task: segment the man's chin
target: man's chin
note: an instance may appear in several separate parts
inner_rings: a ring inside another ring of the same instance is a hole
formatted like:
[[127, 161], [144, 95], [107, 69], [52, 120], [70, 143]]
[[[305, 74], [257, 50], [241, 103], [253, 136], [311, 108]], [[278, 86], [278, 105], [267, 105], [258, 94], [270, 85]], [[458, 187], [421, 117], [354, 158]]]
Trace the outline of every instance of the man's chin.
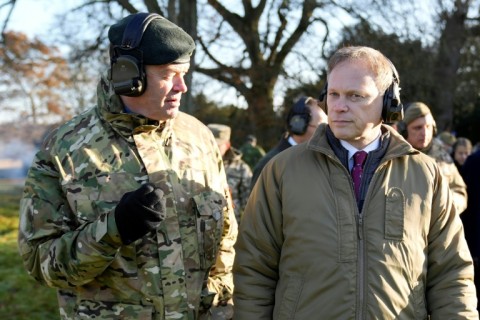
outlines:
[[418, 150], [421, 150], [427, 147], [428, 145], [429, 144], [422, 143], [414, 145], [414, 148]]
[[179, 111], [179, 108], [177, 107], [173, 107], [175, 108], [171, 108], [167, 110], [167, 116], [169, 119], [173, 119], [174, 118], [178, 115]]
[[346, 130], [342, 128], [331, 127], [333, 133], [336, 138], [342, 140], [347, 140], [350, 138], [352, 138], [352, 134], [351, 134], [350, 130]]

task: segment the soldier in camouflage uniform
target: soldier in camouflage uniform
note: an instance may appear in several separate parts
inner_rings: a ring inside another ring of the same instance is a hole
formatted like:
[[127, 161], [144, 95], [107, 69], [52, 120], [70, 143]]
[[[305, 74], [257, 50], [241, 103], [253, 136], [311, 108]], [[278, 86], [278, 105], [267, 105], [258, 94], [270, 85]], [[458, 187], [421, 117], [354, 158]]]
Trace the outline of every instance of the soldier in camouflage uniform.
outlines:
[[450, 188], [453, 193], [455, 208], [460, 215], [467, 207], [467, 192], [465, 183], [454, 163], [453, 159], [446, 150], [443, 144], [438, 138], [434, 138], [436, 131], [436, 125], [432, 114], [428, 106], [421, 102], [412, 102], [406, 109], [403, 121], [399, 122], [398, 130], [413, 147], [435, 159], [441, 169], [444, 176], [448, 179]]
[[239, 223], [248, 199], [250, 192], [250, 185], [252, 176], [252, 172], [247, 163], [242, 160], [242, 153], [238, 150], [231, 146], [230, 138], [231, 134], [231, 127], [221, 124], [208, 124], [208, 126], [214, 135], [223, 158], [227, 179], [231, 192], [234, 205], [235, 215], [237, 219], [237, 223]]
[[[57, 288], [61, 319], [228, 319], [232, 317], [231, 295], [233, 290], [231, 272], [237, 228], [221, 156], [213, 136], [209, 129], [195, 118], [179, 111], [181, 95], [187, 90], [183, 77], [189, 68], [190, 57], [194, 49], [194, 40], [180, 28], [158, 15], [151, 17], [142, 13], [126, 17], [109, 29], [109, 37], [112, 47], [112, 71], [99, 80], [97, 106], [79, 115], [52, 132], [36, 156], [28, 174], [21, 204], [18, 245], [27, 272], [41, 284]], [[136, 87], [139, 79], [132, 79], [132, 85], [122, 89], [121, 72], [132, 67], [121, 52], [127, 40], [123, 36], [142, 26], [146, 28], [134, 50], [125, 49], [124, 54], [138, 55], [139, 70], [146, 73], [142, 88]]]

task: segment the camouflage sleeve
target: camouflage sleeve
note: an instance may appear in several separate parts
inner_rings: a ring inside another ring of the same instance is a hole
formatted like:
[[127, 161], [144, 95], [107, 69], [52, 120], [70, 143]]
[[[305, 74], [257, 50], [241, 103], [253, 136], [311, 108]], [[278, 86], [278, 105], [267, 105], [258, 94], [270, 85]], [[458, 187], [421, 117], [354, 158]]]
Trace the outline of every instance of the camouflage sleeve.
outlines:
[[207, 285], [209, 290], [217, 293], [214, 300], [212, 311], [213, 319], [230, 319], [233, 312], [232, 298], [233, 292], [233, 281], [232, 270], [235, 253], [233, 246], [235, 244], [238, 232], [238, 227], [234, 212], [232, 199], [230, 194], [223, 169], [223, 165], [220, 165], [220, 177], [224, 176], [224, 193], [227, 200], [227, 206], [224, 218], [224, 224], [222, 236], [216, 262], [210, 272]]
[[252, 172], [250, 168], [246, 163], [242, 163], [241, 169], [242, 171], [242, 175], [241, 184], [239, 187], [239, 197], [241, 201], [240, 206], [241, 204], [241, 210], [243, 213], [243, 209], [244, 210], [250, 194], [250, 186], [252, 178]]
[[19, 251], [28, 273], [39, 282], [52, 287], [65, 288], [80, 285], [87, 283], [106, 269], [119, 250], [121, 241], [113, 218], [109, 220], [108, 214], [104, 214], [94, 221], [82, 223], [73, 215], [60, 184], [60, 175], [56, 166], [55, 157], [51, 158], [48, 152], [41, 150], [37, 154], [27, 176], [20, 208], [20, 218], [18, 238]]

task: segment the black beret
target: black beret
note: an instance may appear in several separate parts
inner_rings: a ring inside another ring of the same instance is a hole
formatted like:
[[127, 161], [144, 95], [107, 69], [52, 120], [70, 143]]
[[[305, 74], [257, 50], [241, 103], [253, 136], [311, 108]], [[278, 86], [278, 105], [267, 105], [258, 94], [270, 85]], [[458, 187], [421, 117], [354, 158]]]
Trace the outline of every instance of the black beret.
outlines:
[[[195, 43], [191, 36], [175, 24], [159, 15], [152, 19], [145, 30], [137, 48], [143, 52], [143, 61], [145, 65], [160, 65], [172, 63], [185, 63], [190, 62], [190, 58], [195, 48]], [[108, 35], [111, 45], [116, 46], [122, 46], [124, 32], [129, 22], [139, 15], [145, 16], [148, 14], [142, 13], [137, 13], [126, 17], [110, 27]], [[136, 30], [129, 30], [127, 31], [136, 33]], [[140, 23], [136, 27], [141, 29]]]

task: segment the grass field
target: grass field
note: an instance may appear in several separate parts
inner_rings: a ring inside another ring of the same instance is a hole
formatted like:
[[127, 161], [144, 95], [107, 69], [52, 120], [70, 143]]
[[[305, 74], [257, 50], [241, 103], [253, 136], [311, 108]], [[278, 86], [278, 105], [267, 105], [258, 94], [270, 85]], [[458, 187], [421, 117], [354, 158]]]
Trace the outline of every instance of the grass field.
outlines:
[[17, 248], [17, 235], [19, 202], [21, 194], [21, 187], [17, 185], [12, 185], [0, 180], [0, 319], [24, 320], [39, 319], [44, 320], [59, 319], [55, 290], [38, 285], [26, 272], [19, 256]]

